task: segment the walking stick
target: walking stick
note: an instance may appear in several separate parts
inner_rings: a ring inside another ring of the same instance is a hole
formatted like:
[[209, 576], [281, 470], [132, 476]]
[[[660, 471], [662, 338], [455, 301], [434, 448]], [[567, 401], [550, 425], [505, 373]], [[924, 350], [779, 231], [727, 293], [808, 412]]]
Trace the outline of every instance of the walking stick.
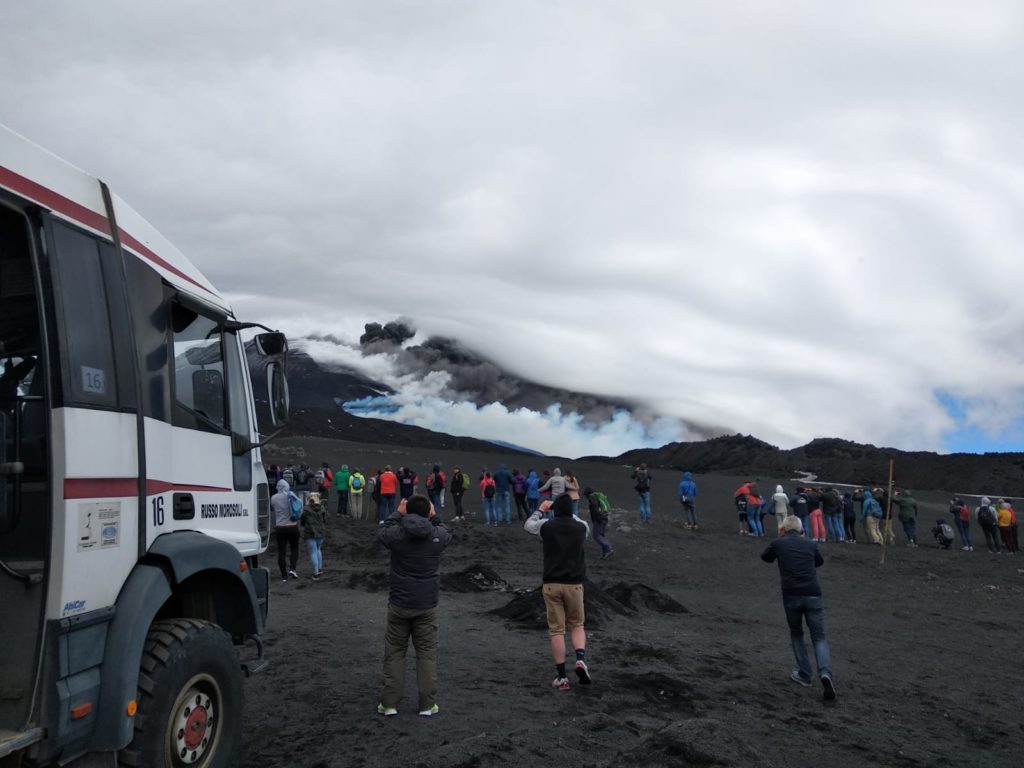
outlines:
[[887, 535], [891, 530], [891, 510], [893, 482], [893, 474], [894, 460], [891, 459], [889, 463], [889, 473], [887, 495], [887, 502], [882, 536], [883, 540], [881, 550], [881, 565], [884, 565], [886, 549]]

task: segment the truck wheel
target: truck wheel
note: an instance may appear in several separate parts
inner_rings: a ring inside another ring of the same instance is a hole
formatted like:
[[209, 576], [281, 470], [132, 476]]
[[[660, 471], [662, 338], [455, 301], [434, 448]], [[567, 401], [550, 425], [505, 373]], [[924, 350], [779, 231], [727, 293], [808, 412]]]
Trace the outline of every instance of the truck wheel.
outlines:
[[240, 664], [229, 636], [214, 623], [189, 618], [154, 621], [147, 636], [141, 663], [133, 741], [119, 754], [119, 764], [151, 768], [221, 768], [229, 765], [235, 741], [241, 727], [242, 687]]

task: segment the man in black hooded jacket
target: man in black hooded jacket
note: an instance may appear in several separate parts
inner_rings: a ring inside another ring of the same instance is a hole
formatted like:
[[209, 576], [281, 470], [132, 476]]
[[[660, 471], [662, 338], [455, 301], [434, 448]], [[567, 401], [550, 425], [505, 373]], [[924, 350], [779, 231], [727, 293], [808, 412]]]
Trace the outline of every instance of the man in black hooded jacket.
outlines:
[[378, 530], [378, 540], [390, 550], [390, 588], [385, 639], [384, 680], [378, 712], [386, 716], [397, 715], [397, 704], [403, 695], [407, 648], [410, 636], [416, 652], [417, 679], [419, 694], [419, 714], [425, 716], [437, 715], [436, 692], [436, 666], [438, 627], [439, 570], [440, 556], [452, 536], [440, 521], [428, 499], [420, 495], [414, 495], [408, 499], [404, 499]]
[[[586, 643], [583, 584], [586, 572], [584, 550], [584, 544], [590, 527], [582, 520], [572, 514], [572, 499], [565, 493], [552, 502], [544, 502], [524, 524], [525, 531], [540, 536], [543, 543], [544, 560], [543, 575], [543, 592], [552, 654], [558, 675], [551, 685], [562, 692], [570, 689], [565, 666], [566, 649], [564, 635], [568, 626], [576, 658], [575, 671], [581, 685], [591, 684], [591, 676], [585, 660]], [[554, 517], [549, 520], [543, 517], [549, 508], [553, 509]]]

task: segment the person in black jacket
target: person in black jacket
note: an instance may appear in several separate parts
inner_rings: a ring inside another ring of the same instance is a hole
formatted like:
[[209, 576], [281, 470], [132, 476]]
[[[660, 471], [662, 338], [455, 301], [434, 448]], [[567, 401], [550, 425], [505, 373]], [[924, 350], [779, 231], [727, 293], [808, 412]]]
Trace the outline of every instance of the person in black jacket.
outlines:
[[[552, 684], [557, 690], [570, 690], [565, 665], [566, 650], [564, 634], [568, 626], [576, 658], [575, 671], [581, 685], [591, 684], [591, 676], [585, 660], [586, 643], [583, 582], [585, 577], [584, 543], [589, 532], [589, 526], [582, 520], [572, 515], [572, 499], [564, 493], [553, 502], [543, 502], [524, 524], [525, 531], [540, 536], [543, 543], [544, 562], [543, 573], [543, 592], [552, 654], [558, 675]], [[544, 517], [549, 507], [555, 512], [551, 520]]]
[[420, 715], [431, 716], [440, 711], [436, 702], [436, 664], [438, 629], [439, 566], [441, 554], [452, 536], [438, 518], [432, 504], [420, 494], [401, 501], [396, 511], [390, 515], [378, 531], [378, 540], [390, 550], [390, 587], [385, 638], [384, 679], [378, 712], [386, 716], [396, 715], [398, 703], [403, 695], [407, 648], [410, 636], [415, 647]]
[[783, 525], [784, 535], [772, 541], [760, 557], [767, 563], [778, 561], [784, 605], [794, 654], [798, 667], [790, 676], [793, 681], [805, 687], [811, 687], [811, 668], [804, 642], [802, 624], [806, 620], [814, 648], [819, 678], [822, 683], [825, 701], [836, 699], [836, 691], [833, 683], [829, 645], [825, 637], [823, 601], [815, 570], [824, 562], [815, 542], [801, 537], [802, 525], [796, 516], [785, 518]]

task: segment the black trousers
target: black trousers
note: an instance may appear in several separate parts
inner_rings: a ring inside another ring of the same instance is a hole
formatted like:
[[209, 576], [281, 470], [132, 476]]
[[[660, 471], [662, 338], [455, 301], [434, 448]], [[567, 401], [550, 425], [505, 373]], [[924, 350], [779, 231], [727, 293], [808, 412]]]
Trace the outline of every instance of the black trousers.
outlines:
[[[277, 543], [277, 557], [282, 579], [287, 579], [289, 569], [295, 571], [297, 564], [299, 540], [300, 540], [299, 525], [275, 527], [275, 535]], [[285, 548], [286, 544], [290, 551], [290, 568], [286, 568], [286, 555]]]

